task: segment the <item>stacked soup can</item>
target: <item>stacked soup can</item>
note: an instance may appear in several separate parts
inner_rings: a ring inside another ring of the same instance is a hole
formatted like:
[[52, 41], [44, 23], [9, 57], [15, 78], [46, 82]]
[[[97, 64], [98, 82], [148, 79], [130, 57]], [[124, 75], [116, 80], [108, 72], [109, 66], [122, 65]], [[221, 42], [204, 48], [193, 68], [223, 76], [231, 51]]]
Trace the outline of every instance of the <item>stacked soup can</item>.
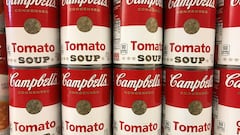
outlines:
[[110, 0], [103, 0], [99, 1], [93, 0], [77, 1], [61, 0], [60, 5], [61, 25], [60, 23], [61, 37], [61, 49], [62, 93], [62, 119], [63, 135], [111, 135], [111, 106], [110, 102], [111, 78], [111, 27], [110, 18], [111, 20], [110, 9], [111, 4]]
[[164, 65], [164, 95], [165, 103], [163, 113], [163, 119], [164, 135], [211, 135], [212, 119], [212, 101], [213, 79], [214, 52], [215, 40], [215, 28], [216, 0], [193, 0], [189, 1], [179, 0], [178, 1], [172, 0], [165, 0], [165, 16], [164, 43], [164, 57], [163, 61]]
[[58, 13], [58, 0], [44, 1], [34, 0], [26, 2], [27, 1], [20, 1], [4, 0], [5, 12], [6, 35], [8, 71], [9, 93], [9, 102], [10, 132], [11, 135], [29, 135], [52, 134], [59, 135], [61, 134], [60, 113], [60, 74], [59, 70], [60, 58], [59, 36]]
[[113, 118], [113, 134], [116, 135], [161, 135], [161, 98], [162, 76], [162, 11], [163, 5], [162, 0], [148, 1], [118, 0], [114, 0], [114, 33], [113, 38], [114, 46], [113, 50], [114, 66], [113, 72], [114, 82], [113, 87], [114, 91]]
[[8, 108], [9, 108], [8, 95], [8, 74], [7, 61], [6, 44], [5, 37], [4, 18], [3, 6], [3, 2], [4, 1], [0, 0], [0, 135], [8, 135], [9, 133], [9, 116], [8, 118], [9, 113]]
[[223, 2], [222, 9], [223, 13], [222, 14], [222, 27], [221, 44], [219, 44], [218, 53], [217, 65], [215, 71], [215, 101], [216, 106], [214, 109], [215, 118], [214, 125], [215, 129], [214, 130], [214, 135], [227, 135], [231, 134], [238, 135], [240, 134], [240, 115], [239, 117], [240, 109], [240, 103], [239, 99], [240, 91], [239, 87], [240, 75], [239, 43], [240, 21], [237, 16], [239, 16], [240, 8], [240, 1], [234, 0], [224, 0]]

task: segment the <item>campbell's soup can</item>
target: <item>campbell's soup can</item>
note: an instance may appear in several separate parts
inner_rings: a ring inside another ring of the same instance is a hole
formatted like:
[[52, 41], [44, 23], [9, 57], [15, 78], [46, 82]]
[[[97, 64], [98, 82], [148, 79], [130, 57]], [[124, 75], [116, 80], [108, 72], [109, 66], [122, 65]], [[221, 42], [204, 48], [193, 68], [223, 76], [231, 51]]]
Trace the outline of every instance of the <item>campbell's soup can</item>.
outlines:
[[216, 107], [214, 110], [215, 116], [216, 114], [215, 119], [214, 124], [215, 122], [215, 127], [214, 132], [215, 130], [215, 135], [221, 134], [222, 135], [231, 135], [229, 134], [239, 135], [240, 133], [240, 115], [239, 117], [240, 109], [240, 103], [239, 99], [240, 87], [239, 83], [240, 81], [240, 67], [218, 66], [220, 67], [217, 67], [215, 72], [216, 97], [215, 101]]
[[83, 0], [73, 1], [65, 0], [61, 0], [60, 4], [61, 26], [60, 28], [61, 32], [61, 63], [67, 65], [89, 65], [90, 62], [91, 65], [102, 64], [110, 64], [111, 62], [111, 4], [111, 0]]
[[118, 66], [114, 68], [114, 99], [113, 112], [114, 110], [113, 119], [113, 134], [116, 135], [161, 135], [161, 98], [162, 76], [162, 71], [161, 67], [155, 66], [157, 67], [146, 67], [141, 69], [136, 66], [128, 67], [124, 67]]
[[8, 79], [9, 91], [9, 102], [10, 132], [11, 135], [48, 135], [46, 134], [53, 135], [61, 135], [60, 107], [60, 75], [59, 71], [57, 67], [37, 68], [15, 68], [9, 67], [9, 75]]
[[77, 67], [63, 66], [62, 69], [62, 124], [63, 130], [62, 134], [65, 135], [111, 135], [111, 106], [110, 102], [111, 88], [111, 72], [110, 67], [94, 67], [96, 66], [85, 68], [87, 67]]
[[55, 65], [60, 63], [60, 51], [59, 38], [58, 9], [59, 11], [58, 4], [59, 0], [44, 0], [46, 1], [32, 0], [25, 1], [19, 0], [4, 0], [5, 16], [6, 33], [6, 37], [8, 57], [8, 65], [18, 67], [38, 67]]
[[143, 1], [129, 0], [114, 0], [114, 4], [113, 31], [113, 57], [115, 65], [116, 64], [162, 64], [162, 42], [163, 38], [162, 29], [162, 14], [163, 5], [162, 0], [147, 0]]
[[181, 0], [165, 0], [165, 14], [166, 18], [165, 18], [164, 41], [164, 55], [163, 64], [171, 66], [189, 66], [208, 67], [212, 67], [214, 64], [214, 52], [215, 40], [216, 6], [216, 0], [193, 0], [189, 1]]
[[213, 78], [213, 69], [180, 69], [176, 68], [166, 67], [164, 70], [166, 76], [165, 92], [164, 121], [164, 135], [211, 135], [212, 121], [212, 100]]
[[240, 55], [238, 49], [239, 38], [238, 36], [240, 29], [240, 21], [237, 16], [239, 15], [240, 9], [240, 1], [238, 0], [224, 0], [223, 13], [223, 19], [222, 38], [222, 44], [219, 45], [218, 54], [218, 64], [221, 65], [233, 65], [237, 66], [240, 64], [239, 59]]

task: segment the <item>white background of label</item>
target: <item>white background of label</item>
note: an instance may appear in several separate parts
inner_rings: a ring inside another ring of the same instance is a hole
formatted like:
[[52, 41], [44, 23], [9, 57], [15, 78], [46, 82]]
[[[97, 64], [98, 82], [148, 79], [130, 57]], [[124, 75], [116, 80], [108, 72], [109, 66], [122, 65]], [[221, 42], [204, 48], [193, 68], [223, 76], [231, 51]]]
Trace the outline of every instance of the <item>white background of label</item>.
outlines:
[[[116, 105], [114, 105], [114, 122], [116, 127], [114, 127], [114, 135], [160, 135], [161, 133], [161, 106], [151, 107], [153, 108], [148, 108], [146, 112], [142, 115], [138, 115], [134, 114], [131, 108], [127, 108]], [[122, 121], [129, 125], [148, 125], [151, 123], [156, 123], [158, 124], [158, 128], [157, 130], [153, 132], [141, 133], [133, 133], [120, 130], [120, 122], [118, 121]]]
[[[162, 50], [156, 50], [158, 51], [150, 50], [137, 50], [133, 51], [132, 49], [132, 45], [131, 41], [137, 41], [137, 43], [145, 43], [162, 44], [162, 28], [158, 27], [158, 28], [157, 32], [153, 33], [149, 32], [146, 28], [144, 24], [143, 26], [121, 26], [120, 29], [120, 33], [116, 32], [116, 31], [114, 32], [119, 34], [116, 35], [120, 37], [114, 37], [114, 54], [119, 54], [119, 60], [116, 60], [115, 58], [114, 63], [117, 64], [162, 64]], [[145, 55], [143, 56], [150, 55], [160, 55], [161, 57], [160, 61], [138, 61], [138, 58], [137, 60], [138, 55]], [[126, 54], [122, 54], [121, 51], [122, 45], [127, 45], [127, 52]]]
[[[106, 105], [101, 107], [92, 108], [89, 114], [85, 115], [80, 115], [76, 110], [76, 108], [73, 108], [62, 105], [62, 121], [63, 131], [63, 135], [110, 135], [110, 116], [111, 118], [110, 111], [111, 113], [110, 109], [111, 109], [110, 105]], [[76, 132], [78, 133], [71, 132], [68, 130], [66, 130], [66, 125], [65, 121], [69, 121], [69, 124], [80, 125], [85, 125], [87, 128], [89, 124], [90, 125], [94, 125], [94, 123], [99, 123], [97, 124], [104, 123], [104, 129], [101, 131], [89, 133], [89, 132], [84, 133]]]
[[239, 39], [240, 27], [231, 27], [229, 28], [223, 28], [222, 33], [222, 44], [219, 44], [219, 48], [218, 52], [219, 52], [218, 64], [227, 65], [240, 65], [240, 61], [239, 44]]
[[[84, 65], [95, 64], [110, 64], [111, 62], [111, 43], [110, 45], [111, 39], [110, 28], [107, 27], [95, 26], [92, 27], [91, 31], [87, 32], [82, 32], [78, 30], [76, 25], [72, 26], [67, 26], [61, 27], [61, 60], [62, 64], [80, 64]], [[65, 41], [70, 41], [70, 43], [76, 43], [74, 44], [81, 43], [93, 43], [95, 44], [96, 42], [103, 43], [106, 45], [106, 49], [104, 51], [100, 51], [94, 50], [93, 51], [83, 50], [77, 51], [79, 50], [70, 51], [66, 51], [66, 48]], [[77, 55], [75, 56], [82, 55], [100, 55], [101, 58], [97, 61], [74, 61], [70, 61], [70, 56], [72, 55]]]
[[[13, 66], [29, 67], [46, 66], [55, 65], [60, 63], [60, 58], [59, 60], [60, 54], [59, 35], [59, 29], [55, 28], [41, 28], [40, 32], [36, 34], [29, 34], [25, 31], [23, 27], [17, 27], [19, 28], [11, 27], [7, 27], [6, 30], [7, 41], [7, 45], [8, 55], [7, 53], [8, 61], [8, 65]], [[13, 53], [13, 48], [12, 43], [16, 43], [19, 45], [42, 45], [46, 44], [51, 45], [51, 44], [55, 45], [55, 51], [53, 52], [46, 52], [34, 53], [36, 52], [29, 53], [31, 52], [25, 53]], [[50, 60], [45, 63], [38, 63], [40, 64], [32, 63], [18, 63], [18, 57], [25, 57], [23, 58], [32, 57], [41, 57], [44, 56], [49, 56]], [[11, 51], [11, 53], [8, 52]], [[13, 59], [11, 60], [8, 59]], [[13, 60], [15, 59], [16, 61]]]
[[[40, 113], [36, 114], [33, 115], [28, 113], [26, 110], [26, 108], [18, 108], [11, 106], [9, 107], [10, 111], [8, 112], [10, 112], [9, 117], [10, 115], [10, 126], [11, 124], [10, 130], [10, 134], [13, 135], [42, 135], [48, 133], [49, 133], [52, 135], [62, 135], [57, 133], [57, 131], [61, 129], [58, 128], [61, 128], [60, 113], [60, 104], [54, 104], [56, 105], [47, 106], [43, 107]], [[55, 128], [47, 130], [36, 132], [16, 132], [15, 130], [15, 126], [13, 122], [19, 122], [19, 124], [29, 125], [40, 124], [45, 124], [46, 121], [50, 122], [55, 120], [56, 124]]]
[[[195, 116], [190, 114], [187, 108], [180, 108], [167, 105], [166, 104], [164, 115], [165, 113], [164, 128], [164, 135], [202, 135], [211, 135], [211, 128], [209, 131], [200, 133], [196, 133], [188, 132], [190, 133], [185, 132], [177, 131], [174, 130], [174, 125], [173, 121], [178, 121], [179, 123], [178, 125], [182, 124], [187, 125], [202, 125], [206, 123], [211, 123], [212, 119], [212, 107], [204, 108], [200, 114]], [[166, 129], [166, 122], [168, 122], [170, 127], [170, 131], [167, 127]]]
[[[234, 108], [226, 106], [220, 105], [218, 105], [218, 111], [214, 124], [215, 127], [214, 131], [216, 135], [220, 135], [218, 134], [225, 135], [238, 135], [237, 133], [237, 129], [239, 128], [240, 130], [240, 127], [238, 127], [237, 126], [237, 121], [240, 121], [240, 109], [238, 108]], [[239, 123], [240, 125], [240, 122]], [[240, 135], [240, 132], [239, 133]]]
[[[165, 36], [164, 41], [165, 39], [164, 46], [164, 64], [168, 65], [179, 66], [189, 66], [212, 67], [214, 62], [214, 56], [215, 36], [215, 31], [214, 29], [204, 28], [200, 28], [198, 32], [194, 34], [187, 34], [184, 30], [183, 28], [172, 28], [170, 29], [166, 29], [165, 32]], [[203, 44], [211, 46], [211, 50], [210, 53], [205, 53], [199, 52], [201, 53], [188, 52], [190, 53], [184, 52], [170, 52], [170, 44], [168, 43], [173, 43], [174, 41], [175, 45], [201, 45]], [[203, 63], [193, 63], [195, 64], [189, 63], [177, 63], [175, 62], [175, 58], [176, 56], [185, 57], [203, 57], [209, 62], [204, 61]], [[165, 59], [172, 59], [171, 61], [169, 60], [168, 61]]]

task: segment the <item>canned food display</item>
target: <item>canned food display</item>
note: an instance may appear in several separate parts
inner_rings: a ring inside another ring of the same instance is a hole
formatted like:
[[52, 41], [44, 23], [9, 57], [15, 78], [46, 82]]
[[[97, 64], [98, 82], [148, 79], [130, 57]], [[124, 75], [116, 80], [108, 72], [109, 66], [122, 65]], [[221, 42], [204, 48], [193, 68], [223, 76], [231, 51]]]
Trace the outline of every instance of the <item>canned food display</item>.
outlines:
[[120, 135], [240, 135], [240, 104], [239, 100], [240, 90], [240, 60], [239, 45], [240, 21], [239, 17], [240, 7], [240, 0], [91, 0], [0, 0], [0, 135]]

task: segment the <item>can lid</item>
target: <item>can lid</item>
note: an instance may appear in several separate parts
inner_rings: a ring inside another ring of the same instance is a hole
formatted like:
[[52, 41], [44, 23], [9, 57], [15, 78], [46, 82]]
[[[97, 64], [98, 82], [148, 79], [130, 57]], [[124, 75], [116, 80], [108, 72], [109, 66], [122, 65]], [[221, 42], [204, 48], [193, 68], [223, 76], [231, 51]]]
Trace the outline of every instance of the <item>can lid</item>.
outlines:
[[139, 70], [144, 69], [154, 69], [162, 67], [162, 65], [158, 64], [160, 65], [156, 64], [115, 64], [114, 67], [115, 68], [130, 69], [141, 69]]
[[233, 69], [240, 69], [240, 66], [238, 65], [216, 65], [216, 68], [220, 68]]
[[214, 67], [210, 66], [203, 66], [205, 67], [199, 66], [172, 66], [164, 65], [164, 68], [168, 68], [180, 70], [207, 70], [214, 69]]
[[68, 65], [62, 64], [61, 67], [64, 68], [79, 69], [96, 69], [109, 68], [112, 66], [108, 64], [105, 65], [105, 64], [88, 65]]

